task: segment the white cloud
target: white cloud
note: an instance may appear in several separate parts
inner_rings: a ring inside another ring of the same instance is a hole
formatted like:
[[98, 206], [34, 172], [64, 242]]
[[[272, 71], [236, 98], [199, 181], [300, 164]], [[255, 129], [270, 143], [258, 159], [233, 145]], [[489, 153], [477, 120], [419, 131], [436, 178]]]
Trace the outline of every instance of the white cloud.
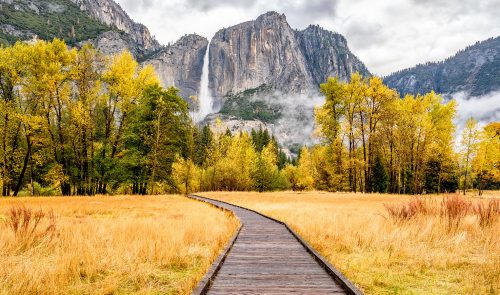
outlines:
[[458, 112], [459, 120], [464, 122], [471, 117], [473, 117], [479, 121], [500, 121], [500, 90], [483, 96], [477, 97], [469, 97], [462, 92], [451, 95], [457, 101], [458, 105]]
[[274, 10], [285, 14], [292, 27], [300, 29], [310, 24], [319, 24], [325, 28], [345, 35], [353, 52], [358, 55], [374, 74], [385, 75], [397, 70], [429, 61], [441, 60], [452, 55], [457, 51], [478, 41], [500, 35], [500, 19], [497, 14], [500, 9], [500, 0], [402, 0], [398, 1], [384, 0], [379, 1], [367, 0], [290, 0], [286, 1], [248, 0], [116, 0], [137, 21], [145, 24], [162, 44], [173, 42], [185, 34], [195, 32], [208, 38], [214, 35], [217, 30], [250, 20], [267, 11]]
[[285, 94], [276, 92], [271, 95], [257, 95], [252, 99], [259, 101], [264, 101], [267, 105], [276, 106], [281, 110], [281, 116], [274, 125], [272, 129], [274, 135], [276, 136], [280, 143], [289, 148], [295, 145], [310, 145], [318, 143], [319, 139], [314, 136], [315, 123], [314, 114], [314, 108], [324, 104], [325, 99], [322, 95], [292, 94]]
[[[483, 96], [475, 97], [469, 97], [465, 92], [461, 92], [450, 95], [458, 102], [456, 123], [457, 125], [457, 139], [460, 138], [466, 121], [472, 117], [478, 122], [481, 127], [486, 125], [491, 122], [500, 122], [500, 90]], [[461, 142], [458, 139], [456, 143]]]

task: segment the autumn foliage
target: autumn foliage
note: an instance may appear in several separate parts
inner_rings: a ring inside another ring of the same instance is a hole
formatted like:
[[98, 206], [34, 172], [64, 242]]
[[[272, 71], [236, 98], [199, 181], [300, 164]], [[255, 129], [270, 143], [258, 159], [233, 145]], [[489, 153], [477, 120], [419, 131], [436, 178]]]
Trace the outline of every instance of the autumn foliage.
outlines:
[[[62, 41], [56, 39], [51, 42], [40, 41], [33, 44], [19, 43], [12, 47], [0, 48], [0, 162], [2, 195], [49, 195], [53, 194], [72, 195], [88, 195], [114, 193], [123, 190], [133, 193], [153, 192], [154, 187], [147, 184], [170, 181], [170, 167], [177, 153], [181, 151], [189, 123], [187, 103], [180, 98], [174, 88], [166, 90], [160, 87], [154, 69], [150, 66], [141, 67], [128, 51], [112, 56], [104, 56], [88, 44], [79, 49], [71, 49]], [[167, 171], [167, 176], [158, 171]]]
[[398, 93], [384, 84], [381, 78], [353, 74], [348, 83], [331, 78], [319, 87], [325, 98], [325, 103], [314, 111], [319, 145], [295, 147], [292, 151], [283, 148], [267, 128], [247, 132], [228, 130], [221, 119], [203, 127], [195, 125], [189, 115], [190, 105], [179, 96], [175, 88], [162, 89], [152, 66], [141, 66], [128, 51], [112, 56], [104, 56], [89, 45], [70, 50], [63, 41], [56, 39], [52, 42], [18, 43], [12, 47], [0, 48], [0, 168], [2, 195], [60, 195], [137, 194], [185, 193], [212, 190], [243, 191], [310, 190], [368, 192], [409, 194], [438, 193], [475, 188], [479, 190], [500, 188], [500, 128], [498, 122], [480, 129], [472, 118], [466, 123], [459, 150], [454, 149], [456, 104], [454, 100], [447, 101], [434, 92], [422, 95], [400, 97]]

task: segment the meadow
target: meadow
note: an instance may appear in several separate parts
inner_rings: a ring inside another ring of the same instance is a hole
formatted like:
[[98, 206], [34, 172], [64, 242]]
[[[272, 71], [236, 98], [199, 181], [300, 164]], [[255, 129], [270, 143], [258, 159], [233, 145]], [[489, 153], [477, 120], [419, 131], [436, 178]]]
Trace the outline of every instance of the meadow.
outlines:
[[322, 192], [237, 193], [213, 192], [200, 195], [233, 203], [259, 211], [287, 223], [367, 294], [500, 294], [500, 193], [491, 193], [480, 199], [474, 196], [461, 197], [457, 195], [419, 197], [373, 194], [328, 193]]
[[138, 197], [117, 197], [68, 198], [0, 198], [0, 294], [188, 294], [205, 273], [239, 225], [237, 218], [208, 205], [178, 196]]

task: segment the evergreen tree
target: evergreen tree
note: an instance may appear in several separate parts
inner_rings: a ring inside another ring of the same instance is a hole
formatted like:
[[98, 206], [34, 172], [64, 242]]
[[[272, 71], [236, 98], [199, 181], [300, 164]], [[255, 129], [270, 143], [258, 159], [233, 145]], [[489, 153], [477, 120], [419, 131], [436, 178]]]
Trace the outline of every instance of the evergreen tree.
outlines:
[[258, 156], [255, 169], [251, 176], [254, 180], [254, 186], [259, 192], [270, 191], [274, 190], [278, 187], [279, 179], [279, 172], [277, 164], [278, 160], [276, 156], [276, 147], [272, 142], [266, 146]]
[[440, 162], [435, 160], [432, 160], [427, 163], [427, 167], [425, 173], [425, 189], [426, 193], [436, 193], [439, 191], [440, 187], [440, 178], [441, 164]]
[[201, 130], [196, 130], [195, 137], [194, 163], [199, 166], [204, 166], [206, 163], [208, 155], [208, 150], [212, 144], [213, 138], [213, 134], [209, 126], [205, 124]]
[[374, 192], [383, 193], [387, 192], [388, 184], [388, 176], [387, 171], [382, 161], [382, 159], [380, 155], [376, 155], [375, 161], [372, 174], [372, 187]]

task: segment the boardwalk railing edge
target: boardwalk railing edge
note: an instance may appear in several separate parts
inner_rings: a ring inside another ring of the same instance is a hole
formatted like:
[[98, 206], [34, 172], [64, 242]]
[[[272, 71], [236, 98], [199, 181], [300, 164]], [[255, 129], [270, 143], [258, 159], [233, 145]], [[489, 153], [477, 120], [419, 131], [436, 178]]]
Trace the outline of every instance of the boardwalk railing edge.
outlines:
[[[194, 289], [191, 293], [191, 295], [201, 295], [206, 293], [210, 287], [213, 280], [222, 266], [226, 258], [233, 246], [242, 229], [243, 225], [240, 220], [240, 225], [222, 251], [216, 259], [212, 264], [207, 272]], [[228, 211], [232, 213], [236, 218], [238, 218], [233, 212], [217, 205], [206, 201], [202, 197], [191, 195], [186, 197], [195, 200], [204, 202], [221, 210], [225, 212]]]
[[[253, 212], [263, 217], [283, 225], [298, 241], [328, 273], [332, 276], [332, 278], [342, 286], [348, 294], [353, 295], [363, 295], [364, 293], [358, 288], [346, 277], [320, 254], [306, 241], [297, 233], [284, 222], [281, 221], [249, 208], [244, 207], [230, 203], [197, 195], [191, 195], [190, 197], [193, 199], [204, 201], [203, 199], [218, 202], [236, 207]], [[221, 207], [211, 203], [209, 203], [215, 206], [221, 208]], [[221, 209], [228, 210], [223, 208]]]

